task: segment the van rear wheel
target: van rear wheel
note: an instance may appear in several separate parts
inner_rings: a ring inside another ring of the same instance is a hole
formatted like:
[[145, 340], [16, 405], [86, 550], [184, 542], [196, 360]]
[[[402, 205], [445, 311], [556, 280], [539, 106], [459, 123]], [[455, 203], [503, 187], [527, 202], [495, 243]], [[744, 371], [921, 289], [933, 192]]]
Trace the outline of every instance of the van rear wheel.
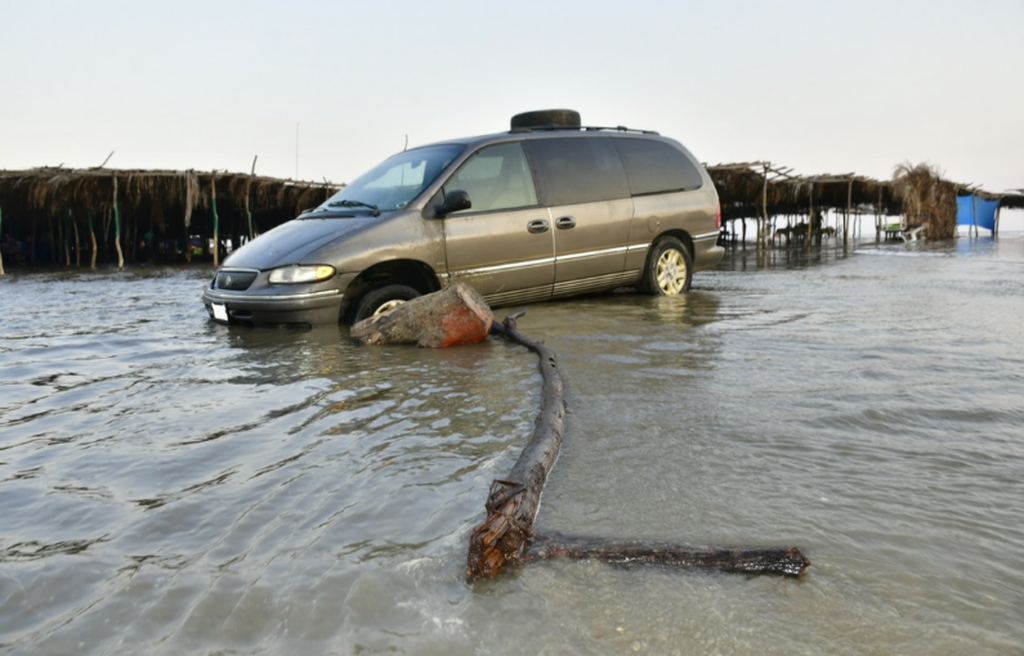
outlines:
[[644, 292], [655, 295], [672, 296], [687, 292], [690, 288], [692, 280], [692, 258], [688, 249], [680, 240], [674, 237], [666, 237], [657, 241], [650, 250], [641, 286]]
[[397, 284], [390, 284], [373, 289], [365, 294], [359, 301], [355, 312], [352, 317], [353, 324], [391, 309], [407, 301], [420, 296], [420, 292], [409, 286]]

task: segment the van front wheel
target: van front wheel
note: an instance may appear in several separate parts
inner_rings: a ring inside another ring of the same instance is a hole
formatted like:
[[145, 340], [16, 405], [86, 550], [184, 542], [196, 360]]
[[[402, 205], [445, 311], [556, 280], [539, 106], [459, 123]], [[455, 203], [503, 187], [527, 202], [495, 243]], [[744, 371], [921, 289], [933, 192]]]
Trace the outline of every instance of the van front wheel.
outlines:
[[393, 284], [379, 287], [368, 292], [361, 298], [352, 317], [353, 324], [380, 313], [384, 312], [421, 295], [419, 291], [405, 285]]
[[692, 276], [692, 258], [689, 251], [681, 241], [674, 237], [666, 237], [657, 241], [649, 252], [641, 287], [647, 294], [671, 296], [687, 292], [691, 286]]

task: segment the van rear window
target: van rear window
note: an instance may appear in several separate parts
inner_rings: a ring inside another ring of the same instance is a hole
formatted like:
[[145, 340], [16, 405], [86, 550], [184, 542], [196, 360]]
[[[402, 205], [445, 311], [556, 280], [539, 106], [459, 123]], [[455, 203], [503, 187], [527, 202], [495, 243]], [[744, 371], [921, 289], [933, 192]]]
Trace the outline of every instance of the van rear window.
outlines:
[[684, 153], [668, 143], [650, 140], [622, 138], [613, 140], [625, 166], [631, 195], [635, 196], [695, 189], [702, 187], [702, 178], [696, 167]]
[[544, 204], [554, 206], [627, 198], [630, 192], [621, 161], [614, 147], [607, 138], [577, 137], [528, 140], [524, 143], [537, 176], [538, 193]]

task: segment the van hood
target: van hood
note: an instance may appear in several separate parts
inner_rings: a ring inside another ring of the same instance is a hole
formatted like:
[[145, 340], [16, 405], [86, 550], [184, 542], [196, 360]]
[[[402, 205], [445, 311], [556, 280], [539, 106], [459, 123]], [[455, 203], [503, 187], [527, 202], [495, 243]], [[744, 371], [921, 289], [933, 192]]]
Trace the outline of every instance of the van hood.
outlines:
[[380, 217], [364, 216], [354, 217], [350, 214], [339, 215], [335, 214], [322, 217], [294, 219], [278, 226], [241, 247], [224, 261], [224, 266], [249, 268], [265, 270], [292, 264], [319, 264], [328, 262], [314, 261], [317, 252], [326, 245], [366, 226], [381, 221]]

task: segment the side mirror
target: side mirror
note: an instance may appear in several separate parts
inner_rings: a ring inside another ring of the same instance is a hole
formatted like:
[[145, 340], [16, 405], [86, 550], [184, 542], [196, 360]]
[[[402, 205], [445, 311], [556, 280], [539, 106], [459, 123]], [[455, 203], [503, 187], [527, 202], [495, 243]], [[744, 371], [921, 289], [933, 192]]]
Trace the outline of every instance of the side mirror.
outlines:
[[467, 192], [463, 190], [454, 190], [446, 193], [443, 200], [439, 203], [435, 204], [433, 208], [436, 216], [442, 218], [452, 213], [471, 208], [472, 204]]

